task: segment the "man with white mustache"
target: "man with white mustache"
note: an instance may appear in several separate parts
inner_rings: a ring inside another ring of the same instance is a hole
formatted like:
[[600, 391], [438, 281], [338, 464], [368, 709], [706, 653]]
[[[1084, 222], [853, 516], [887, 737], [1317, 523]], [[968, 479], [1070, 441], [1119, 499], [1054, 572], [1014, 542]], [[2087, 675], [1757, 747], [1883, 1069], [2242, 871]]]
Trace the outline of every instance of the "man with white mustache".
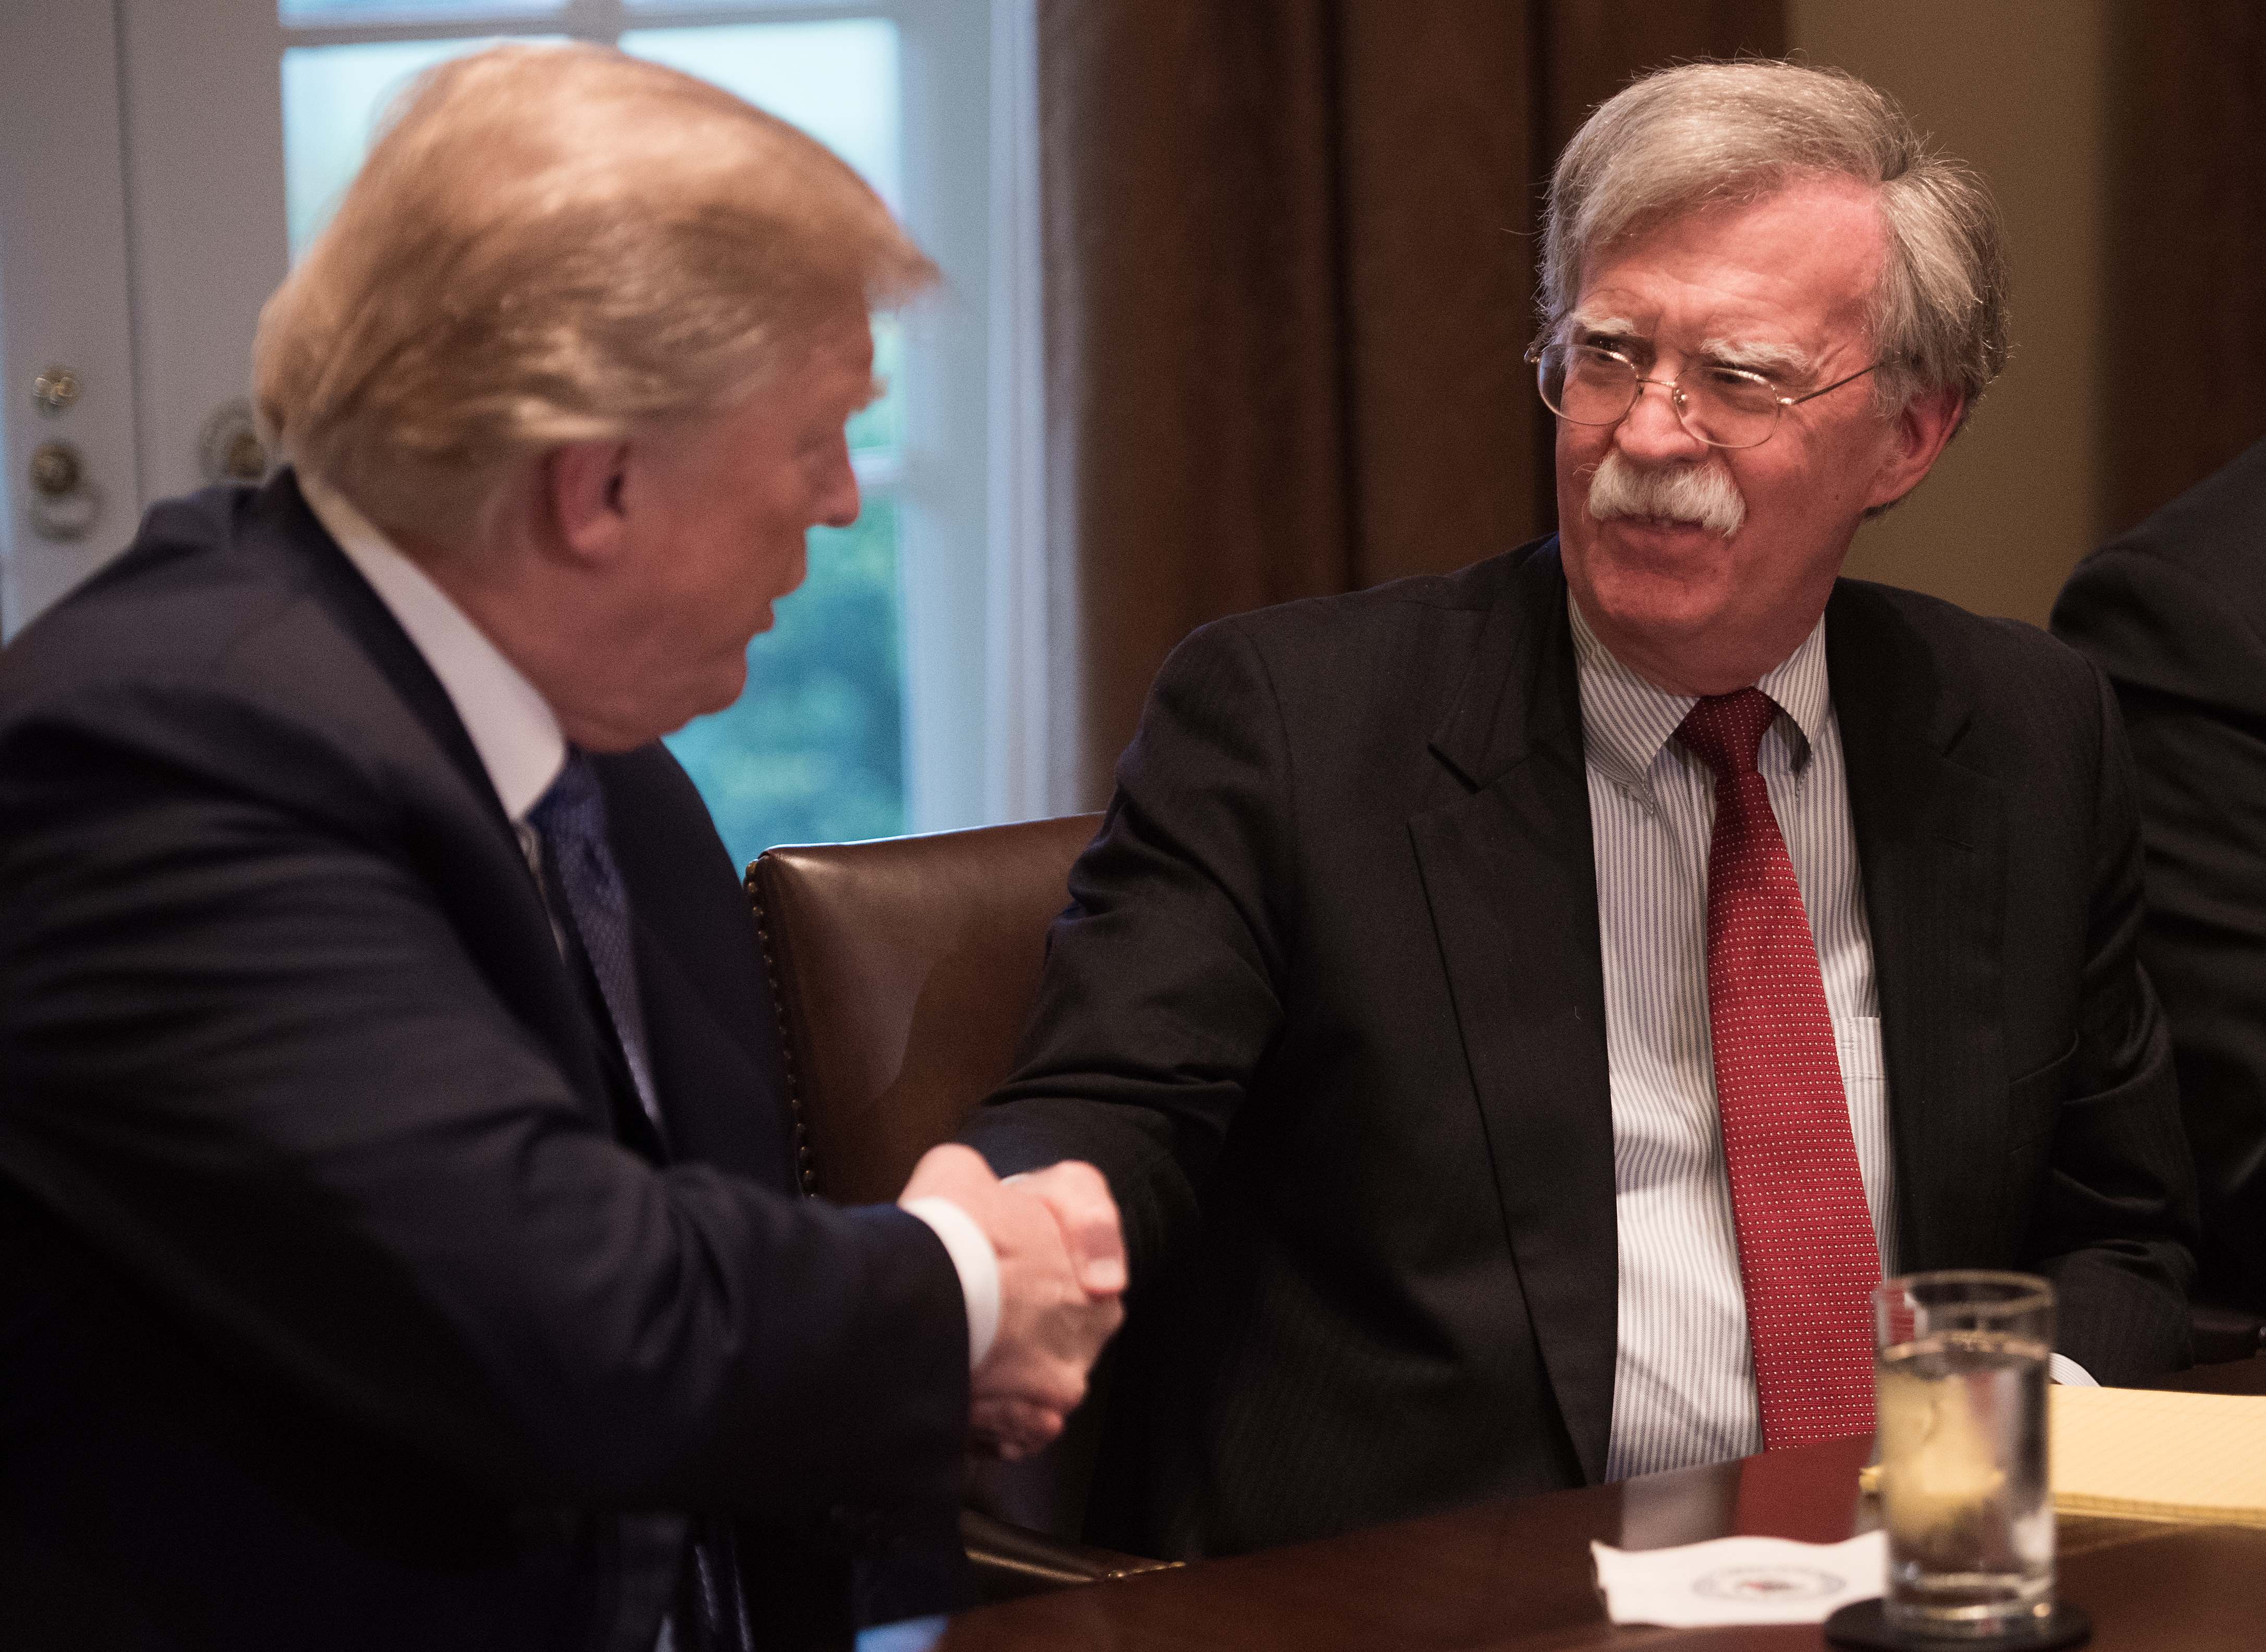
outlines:
[[1586, 508], [1591, 517], [1601, 523], [1618, 518], [1650, 519], [1689, 524], [1728, 540], [1736, 535], [1745, 520], [1745, 503], [1724, 464], [1711, 458], [1698, 464], [1657, 469], [1641, 468], [1617, 450], [1610, 452], [1590, 471]]
[[1162, 670], [1102, 831], [1075, 869], [1017, 1071], [968, 1133], [1002, 1173], [1081, 1158], [1102, 1167], [1126, 1219], [1133, 1292], [1091, 1534], [1149, 1552], [1211, 1554], [1306, 1538], [1481, 1497], [1601, 1481], [1871, 1429], [1870, 1291], [1886, 1272], [2021, 1268], [2058, 1287], [2061, 1374], [2128, 1383], [2185, 1363], [2194, 1205], [2163, 1026], [2134, 952], [2142, 892], [2130, 764], [2112, 699], [2085, 661], [2033, 629], [1838, 575], [1859, 524], [1918, 486], [2005, 359], [2005, 264], [1995, 208], [1971, 173], [1931, 153], [1890, 100], [1850, 77], [1783, 62], [1682, 66], [1635, 83], [1592, 114], [1555, 168], [1543, 258], [1539, 389], [1557, 420], [1558, 535], [1450, 574], [1237, 617], [1196, 632]]

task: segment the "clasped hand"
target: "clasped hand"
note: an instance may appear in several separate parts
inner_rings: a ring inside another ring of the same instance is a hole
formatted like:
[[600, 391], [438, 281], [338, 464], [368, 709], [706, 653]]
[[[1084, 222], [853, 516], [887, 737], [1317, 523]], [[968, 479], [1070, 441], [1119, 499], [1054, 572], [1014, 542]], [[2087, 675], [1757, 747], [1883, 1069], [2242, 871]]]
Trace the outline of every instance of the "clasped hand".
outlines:
[[898, 1202], [939, 1195], [960, 1205], [992, 1242], [999, 1270], [1000, 1318], [993, 1344], [972, 1375], [971, 1431], [978, 1445], [1012, 1461], [1042, 1449], [1060, 1435], [1066, 1415], [1082, 1401], [1091, 1365], [1121, 1320], [1127, 1270], [1118, 1213], [1105, 1181], [1092, 1166], [1071, 1160], [1001, 1181], [973, 1149], [950, 1144], [933, 1148], [920, 1159]]

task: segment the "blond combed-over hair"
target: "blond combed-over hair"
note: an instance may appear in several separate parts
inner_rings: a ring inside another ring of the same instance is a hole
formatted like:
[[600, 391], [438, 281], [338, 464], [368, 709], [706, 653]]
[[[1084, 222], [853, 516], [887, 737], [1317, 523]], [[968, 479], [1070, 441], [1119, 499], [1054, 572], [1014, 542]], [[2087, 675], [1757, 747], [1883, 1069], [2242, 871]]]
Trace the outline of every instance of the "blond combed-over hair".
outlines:
[[405, 91], [333, 220], [263, 309], [253, 354], [254, 406], [273, 450], [325, 476], [382, 525], [451, 550], [466, 550], [515, 468], [549, 448], [578, 441], [618, 439], [654, 421], [727, 411], [837, 327], [910, 296], [935, 279], [935, 269], [853, 170], [804, 134], [708, 83], [602, 46], [501, 46], [433, 68]]
[[1578, 299], [1585, 259], [1687, 210], [1759, 200], [1802, 177], [1846, 176], [1871, 187], [1878, 202], [1889, 247], [1868, 317], [1874, 345], [1883, 363], [1875, 390], [1884, 409], [1899, 410], [1917, 395], [1953, 389], [1969, 410], [2007, 363], [2009, 274], [1999, 215], [1985, 183], [1966, 166], [1932, 150], [1901, 108], [1885, 94], [1846, 72], [1776, 60], [1685, 63], [1641, 77], [1597, 108], [1561, 155], [1551, 181], [1538, 303], [1546, 341], [1554, 339]]

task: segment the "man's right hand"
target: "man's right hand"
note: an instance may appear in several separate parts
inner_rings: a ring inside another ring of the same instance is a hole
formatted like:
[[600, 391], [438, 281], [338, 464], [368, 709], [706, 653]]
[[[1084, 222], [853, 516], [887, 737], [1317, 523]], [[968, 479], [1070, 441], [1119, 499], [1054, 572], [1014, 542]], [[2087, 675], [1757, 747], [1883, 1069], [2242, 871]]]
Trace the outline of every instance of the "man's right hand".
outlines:
[[1118, 1216], [1105, 1183], [1093, 1166], [1070, 1161], [1002, 1183], [973, 1149], [948, 1143], [923, 1156], [898, 1202], [931, 1196], [950, 1199], [978, 1224], [993, 1246], [999, 1269], [1000, 1319], [991, 1348], [972, 1375], [971, 1429], [980, 1444], [1012, 1461], [1042, 1448], [1060, 1434], [1065, 1416], [1083, 1400], [1089, 1368], [1121, 1320], [1126, 1268]]

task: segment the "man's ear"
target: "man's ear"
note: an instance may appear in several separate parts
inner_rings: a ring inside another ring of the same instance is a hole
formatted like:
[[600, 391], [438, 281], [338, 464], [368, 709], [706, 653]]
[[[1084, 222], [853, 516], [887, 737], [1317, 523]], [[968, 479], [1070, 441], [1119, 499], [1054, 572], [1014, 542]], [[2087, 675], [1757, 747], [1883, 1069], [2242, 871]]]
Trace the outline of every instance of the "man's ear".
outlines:
[[1878, 475], [1867, 506], [1868, 512], [1882, 510], [1911, 492], [1925, 478], [1959, 426], [1965, 402], [1959, 391], [1948, 388], [1915, 398], [1894, 420], [1895, 442]]
[[629, 443], [617, 440], [568, 443], [548, 452], [541, 464], [541, 488], [560, 551], [574, 560], [595, 563], [613, 560], [626, 545], [626, 517], [622, 505], [625, 479], [629, 460]]

